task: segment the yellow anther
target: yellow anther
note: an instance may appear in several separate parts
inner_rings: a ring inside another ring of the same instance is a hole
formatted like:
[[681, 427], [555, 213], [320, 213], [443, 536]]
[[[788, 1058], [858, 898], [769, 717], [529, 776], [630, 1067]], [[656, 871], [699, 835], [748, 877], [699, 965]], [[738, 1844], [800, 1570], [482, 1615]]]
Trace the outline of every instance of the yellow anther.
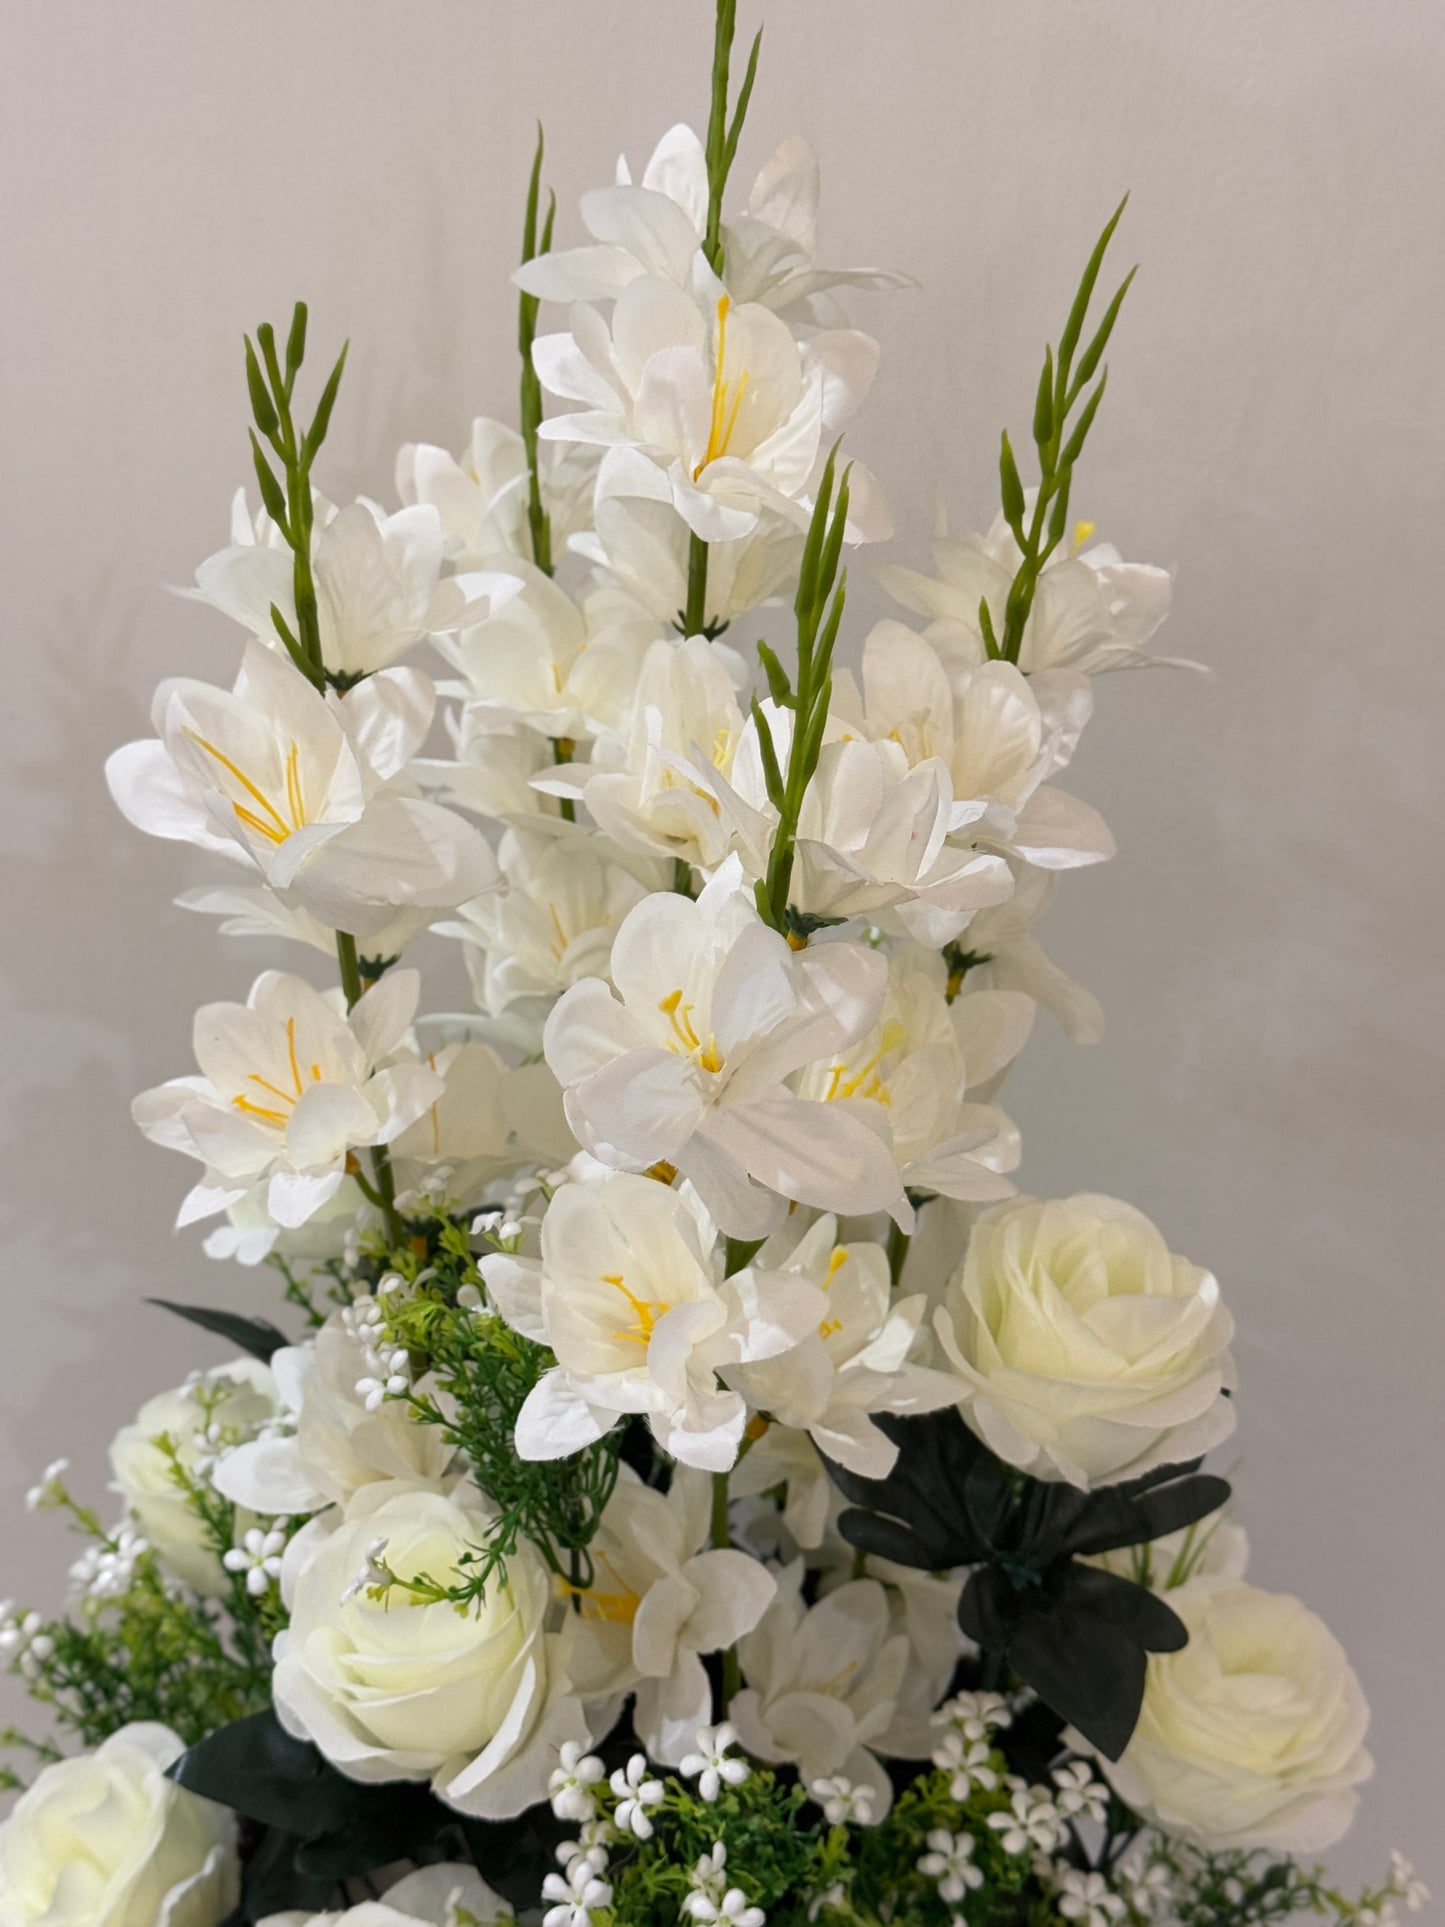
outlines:
[[713, 1037], [704, 1045], [691, 1020], [693, 1005], [684, 1002], [682, 989], [678, 988], [659, 1001], [657, 1009], [668, 1018], [672, 1034], [666, 1041], [667, 1047], [676, 1053], [695, 1057], [702, 1068], [712, 1073], [719, 1073], [724, 1067], [724, 1060]]
[[558, 1576], [557, 1585], [562, 1596], [577, 1598], [580, 1616], [585, 1619], [616, 1624], [631, 1624], [635, 1619], [640, 1603], [640, 1597], [618, 1574], [605, 1553], [597, 1553], [596, 1564], [606, 1570], [615, 1589], [603, 1590], [596, 1585], [586, 1588], [577, 1586]]
[[746, 369], [740, 373], [735, 383], [730, 383], [725, 377], [727, 327], [730, 304], [729, 298], [725, 293], [717, 303], [717, 331], [715, 347], [715, 368], [708, 443], [702, 461], [694, 468], [693, 479], [697, 481], [706, 465], [728, 453], [750, 377]]
[[1096, 523], [1088, 520], [1080, 520], [1075, 523], [1073, 538], [1073, 545], [1076, 552], [1081, 549], [1094, 533], [1096, 528]]
[[827, 1271], [823, 1284], [823, 1289], [828, 1289], [837, 1273], [848, 1260], [848, 1253], [845, 1247], [837, 1246], [830, 1254]]
[[647, 1301], [640, 1298], [629, 1289], [622, 1274], [601, 1274], [602, 1281], [620, 1293], [635, 1316], [636, 1322], [633, 1326], [618, 1328], [613, 1336], [624, 1342], [637, 1344], [645, 1348], [649, 1342], [658, 1317], [670, 1310], [671, 1306], [655, 1301]]
[[844, 1328], [840, 1319], [830, 1319], [821, 1322], [818, 1329], [820, 1337], [825, 1340]]
[[665, 1160], [659, 1160], [647, 1169], [643, 1175], [670, 1186], [675, 1182], [677, 1175], [676, 1167]]
[[184, 733], [218, 763], [259, 807], [259, 813], [232, 798], [232, 805], [239, 821], [277, 846], [285, 842], [295, 830], [305, 827], [307, 822], [299, 766], [299, 746], [293, 739], [287, 756], [285, 779], [289, 822], [256, 782], [217, 746], [188, 726]]

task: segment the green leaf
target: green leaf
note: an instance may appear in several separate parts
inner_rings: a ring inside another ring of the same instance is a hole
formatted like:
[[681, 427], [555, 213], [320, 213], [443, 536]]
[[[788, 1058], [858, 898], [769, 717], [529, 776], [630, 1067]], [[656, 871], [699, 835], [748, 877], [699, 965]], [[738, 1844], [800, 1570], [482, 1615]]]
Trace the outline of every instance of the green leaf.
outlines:
[[542, 125], [539, 121], [537, 133], [537, 142], [530, 174], [525, 210], [523, 243], [521, 260], [524, 264], [534, 259], [537, 253], [537, 221], [540, 197], [541, 175], [544, 153], [544, 135]]
[[759, 640], [757, 644], [757, 652], [766, 676], [770, 696], [778, 706], [791, 707], [794, 702], [792, 686], [786, 671], [775, 653], [765, 641]]
[[794, 604], [795, 614], [800, 622], [813, 620], [819, 599], [817, 591], [820, 558], [826, 533], [834, 483], [836, 460], [841, 438], [830, 450], [819, 485], [800, 563], [799, 581]]
[[247, 384], [254, 418], [259, 431], [269, 439], [277, 433], [279, 419], [249, 336], [245, 338], [245, 363]]
[[294, 379], [304, 360], [308, 314], [306, 303], [298, 301], [295, 305], [286, 347], [285, 361], [286, 387], [288, 395], [294, 383]]
[[303, 450], [303, 463], [308, 469], [325, 438], [345, 365], [349, 348], [349, 340], [343, 347], [323, 391], [310, 427], [304, 439]]
[[342, 1777], [312, 1744], [295, 1739], [282, 1729], [273, 1709], [269, 1709], [223, 1727], [186, 1751], [168, 1770], [167, 1776], [194, 1793], [231, 1808], [251, 1819], [310, 1839], [343, 1827], [366, 1802], [367, 1789]]
[[256, 474], [264, 506], [283, 533], [290, 537], [286, 498], [280, 484], [271, 470], [263, 452], [255, 431], [251, 429], [250, 437]]
[[1126, 194], [1104, 229], [1089, 259], [1059, 344], [1057, 359], [1057, 381], [1060, 389], [1066, 391], [1073, 355], [1079, 339], [1097, 278], [1110, 241], [1130, 198]]
[[267, 1363], [278, 1349], [289, 1345], [291, 1341], [283, 1332], [267, 1321], [220, 1309], [184, 1304], [160, 1298], [148, 1298], [146, 1301], [233, 1343], [241, 1350]]
[[1022, 520], [1025, 512], [1025, 494], [1006, 429], [1001, 436], [999, 467], [1003, 510], [1005, 519], [1021, 548], [1027, 544]]
[[557, 206], [555, 191], [549, 189], [549, 203], [539, 243], [539, 253], [545, 254], [551, 251]]

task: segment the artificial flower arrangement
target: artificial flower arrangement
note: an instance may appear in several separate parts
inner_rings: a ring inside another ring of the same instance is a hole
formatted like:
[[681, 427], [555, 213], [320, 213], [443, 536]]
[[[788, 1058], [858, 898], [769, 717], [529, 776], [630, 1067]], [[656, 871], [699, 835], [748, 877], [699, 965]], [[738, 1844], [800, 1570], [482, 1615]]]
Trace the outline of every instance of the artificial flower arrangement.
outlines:
[[[1228, 1486], [1200, 1463], [1234, 1428], [1231, 1319], [1215, 1281], [1124, 1202], [1018, 1195], [1019, 1135], [996, 1099], [1041, 1005], [1080, 1043], [1099, 1033], [1097, 1004], [1046, 958], [1034, 933], [1057, 876], [1112, 854], [1100, 816], [1057, 785], [1091, 713], [1095, 675], [1141, 663], [1170, 600], [1167, 572], [1126, 563], [1073, 515], [1073, 475], [1105, 391], [1104, 353], [1129, 282], [1095, 313], [1106, 226], [1033, 398], [1034, 488], [1002, 438], [1002, 510], [986, 536], [937, 537], [932, 574], [876, 571], [913, 622], [881, 621], [844, 669], [845, 554], [891, 532], [878, 487], [838, 440], [870, 386], [879, 350], [842, 317], [837, 293], [902, 277], [818, 265], [814, 157], [795, 139], [767, 160], [741, 210], [723, 212], [760, 48], [731, 90], [734, 0], [719, 0], [708, 132], [672, 128], [645, 167], [583, 197], [584, 244], [561, 250], [532, 167], [520, 285], [521, 431], [479, 419], [462, 454], [408, 445], [396, 465], [401, 508], [329, 502], [312, 482], [346, 360], [302, 409], [307, 312], [245, 344], [259, 513], [238, 494], [230, 544], [198, 570], [198, 590], [244, 637], [234, 688], [170, 679], [156, 692], [153, 735], [110, 758], [110, 790], [132, 823], [228, 860], [183, 904], [312, 957], [195, 1016], [195, 1070], [136, 1098], [141, 1131], [201, 1166], [179, 1222], [215, 1219], [204, 1249], [250, 1270], [234, 1312], [171, 1305], [237, 1352], [146, 1403], [110, 1449], [124, 1516], [108, 1527], [51, 1467], [31, 1499], [66, 1511], [87, 1539], [61, 1616], [7, 1606], [0, 1645], [56, 1725], [0, 1835], [0, 1923], [216, 1927], [223, 1921], [773, 1927], [1182, 1927], [1314, 1917], [1380, 1925], [1424, 1897], [1405, 1864], [1352, 1900], [1310, 1858], [1344, 1834], [1369, 1771], [1364, 1697], [1340, 1647], [1304, 1604], [1250, 1586]], [[425, 1015], [410, 946], [427, 929], [461, 945], [476, 1009]], [[791, 604], [795, 648], [745, 647], [760, 609]], [[262, 1268], [280, 1281], [284, 1329], [254, 1309]], [[451, 753], [425, 753], [440, 698]], [[429, 646], [445, 678], [402, 661]]]

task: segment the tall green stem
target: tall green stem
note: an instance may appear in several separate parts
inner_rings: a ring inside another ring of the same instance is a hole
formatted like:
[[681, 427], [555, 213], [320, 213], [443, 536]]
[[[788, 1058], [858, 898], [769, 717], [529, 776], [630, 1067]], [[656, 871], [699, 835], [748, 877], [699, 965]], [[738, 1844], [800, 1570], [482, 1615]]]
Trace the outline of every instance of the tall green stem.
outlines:
[[[554, 571], [551, 521], [543, 500], [539, 462], [539, 429], [542, 418], [542, 389], [532, 358], [539, 304], [538, 296], [522, 292], [519, 303], [518, 342], [522, 365], [520, 384], [520, 422], [528, 473], [528, 524], [535, 566], [549, 577]], [[522, 250], [523, 264], [550, 250], [556, 206], [553, 194], [539, 239], [538, 218], [544, 142], [541, 126], [529, 181]]]
[[687, 592], [684, 620], [685, 635], [691, 636], [703, 633], [706, 625], [706, 604], [709, 558], [707, 543], [694, 533], [689, 537]]
[[[389, 1242], [394, 1246], [401, 1243], [406, 1234], [395, 1205], [395, 1180], [387, 1146], [375, 1145], [371, 1150], [375, 1182], [372, 1199], [382, 1213]], [[338, 931], [336, 935], [337, 959], [348, 1012], [354, 1007], [364, 992], [356, 941], [353, 935]]]

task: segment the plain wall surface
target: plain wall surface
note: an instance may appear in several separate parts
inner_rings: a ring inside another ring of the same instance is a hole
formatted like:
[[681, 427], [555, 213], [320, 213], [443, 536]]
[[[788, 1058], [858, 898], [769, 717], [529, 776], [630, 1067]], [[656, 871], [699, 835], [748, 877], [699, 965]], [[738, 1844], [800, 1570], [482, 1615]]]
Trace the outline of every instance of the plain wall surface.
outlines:
[[[1445, 1669], [1441, 1661], [1441, 728], [1442, 349], [1445, 12], [1436, 0], [894, 0], [774, 0], [737, 185], [791, 132], [807, 134], [823, 161], [825, 258], [904, 268], [922, 289], [851, 305], [885, 350], [878, 388], [849, 441], [883, 479], [901, 528], [886, 557], [922, 564], [935, 494], [960, 528], [992, 519], [998, 429], [1024, 442], [1042, 341], [1058, 331], [1091, 240], [1126, 186], [1134, 190], [1117, 257], [1144, 263], [1111, 350], [1111, 386], [1073, 499], [1129, 557], [1177, 567], [1175, 616], [1159, 643], [1215, 673], [1110, 675], [1067, 786], [1101, 807], [1120, 844], [1116, 862], [1063, 881], [1044, 942], [1106, 1005], [1109, 1036], [1080, 1052], [1043, 1020], [1004, 1101], [1023, 1129], [1027, 1189], [1114, 1191], [1152, 1214], [1176, 1248], [1217, 1271], [1240, 1326], [1239, 1490], [1258, 1583], [1302, 1594], [1345, 1641], [1374, 1705], [1378, 1774], [1339, 1867], [1370, 1875], [1398, 1842], [1445, 1891], [1439, 1832]], [[105, 1504], [103, 1446], [143, 1399], [222, 1350], [141, 1303], [147, 1293], [276, 1309], [271, 1275], [211, 1265], [170, 1222], [192, 1169], [139, 1139], [126, 1114], [133, 1093], [190, 1068], [190, 1013], [201, 1001], [241, 995], [269, 954], [169, 905], [207, 860], [129, 831], [104, 792], [103, 755], [139, 733], [161, 674], [231, 678], [237, 642], [220, 618], [163, 592], [227, 539], [230, 492], [248, 476], [241, 331], [308, 298], [316, 363], [349, 334], [352, 359], [318, 481], [332, 494], [390, 495], [394, 449], [409, 438], [463, 446], [473, 413], [512, 414], [516, 382], [513, 265], [535, 117], [545, 118], [562, 242], [581, 238], [575, 199], [680, 119], [705, 119], [711, 12], [700, 0], [336, 0], [7, 4], [0, 81], [0, 613], [7, 671], [0, 713], [0, 1184], [6, 1301], [0, 1590], [51, 1609], [70, 1549], [54, 1520], [27, 1518], [22, 1490], [52, 1456], [69, 1454], [80, 1492]], [[860, 586], [852, 647], [885, 599]]]

